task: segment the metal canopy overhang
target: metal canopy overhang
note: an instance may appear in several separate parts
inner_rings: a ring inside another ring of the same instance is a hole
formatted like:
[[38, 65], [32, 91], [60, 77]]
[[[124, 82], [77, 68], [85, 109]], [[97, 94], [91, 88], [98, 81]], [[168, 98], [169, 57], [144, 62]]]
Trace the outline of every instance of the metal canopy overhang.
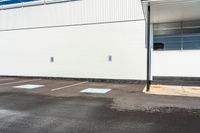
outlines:
[[151, 11], [151, 23], [161, 23], [172, 22], [185, 21], [189, 21], [200, 20], [200, 0], [142, 0], [143, 8], [145, 16], [146, 19], [147, 17], [147, 11], [146, 9], [148, 5], [150, 5]]

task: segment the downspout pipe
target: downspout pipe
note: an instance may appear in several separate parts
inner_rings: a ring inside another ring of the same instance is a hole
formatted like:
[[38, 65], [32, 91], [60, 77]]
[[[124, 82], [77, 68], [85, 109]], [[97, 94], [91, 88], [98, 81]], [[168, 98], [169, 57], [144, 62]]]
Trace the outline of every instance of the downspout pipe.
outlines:
[[147, 13], [147, 73], [146, 86], [146, 90], [147, 92], [150, 91], [151, 79], [151, 69], [150, 71], [151, 67], [151, 54], [150, 39], [150, 5], [148, 2]]

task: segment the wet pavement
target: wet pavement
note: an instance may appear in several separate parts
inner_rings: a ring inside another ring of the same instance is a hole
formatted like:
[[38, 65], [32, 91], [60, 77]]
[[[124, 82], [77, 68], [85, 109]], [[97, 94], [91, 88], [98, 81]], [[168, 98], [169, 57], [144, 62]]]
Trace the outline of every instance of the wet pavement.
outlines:
[[[13, 88], [13, 85], [18, 85], [22, 84], [15, 83], [11, 85], [0, 85], [0, 133], [196, 133], [200, 132], [200, 125], [199, 127], [200, 119], [200, 98], [177, 97], [148, 95], [142, 94], [143, 85], [120, 84], [98, 83], [90, 83], [72, 88], [67, 88], [67, 90], [61, 90], [54, 92], [49, 91], [53, 88], [69, 85], [78, 82], [72, 81], [67, 82], [65, 81], [44, 80], [35, 82], [39, 84], [43, 83], [47, 87], [33, 90], [25, 90]], [[105, 95], [81, 94], [78, 91], [87, 86], [106, 87], [112, 88], [112, 91]]]

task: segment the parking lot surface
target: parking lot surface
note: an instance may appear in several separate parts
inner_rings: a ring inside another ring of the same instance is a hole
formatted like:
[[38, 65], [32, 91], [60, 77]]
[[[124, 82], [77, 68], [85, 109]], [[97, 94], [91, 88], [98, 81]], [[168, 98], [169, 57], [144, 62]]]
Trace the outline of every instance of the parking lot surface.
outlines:
[[[152, 95], [146, 95], [142, 93], [142, 91], [145, 85], [141, 84], [133, 84], [101, 83], [84, 81], [68, 80], [40, 79], [20, 78], [16, 78], [0, 77], [0, 133], [42, 133], [46, 132], [51, 133], [125, 133], [175, 133], [179, 132], [184, 133], [195, 133], [200, 132], [199, 124], [200, 122], [200, 99], [191, 97], [162, 96]], [[105, 88], [112, 89], [108, 93], [104, 94], [81, 93], [80, 91], [89, 88]], [[23, 85], [42, 85], [42, 87], [32, 89], [16, 88]]]

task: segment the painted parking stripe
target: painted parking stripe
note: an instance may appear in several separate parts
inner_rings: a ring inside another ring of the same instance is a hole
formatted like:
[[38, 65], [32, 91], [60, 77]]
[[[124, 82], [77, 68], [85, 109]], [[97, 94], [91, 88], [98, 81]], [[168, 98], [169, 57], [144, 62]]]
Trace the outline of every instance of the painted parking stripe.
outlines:
[[51, 91], [55, 91], [67, 88], [77, 86], [83, 84], [88, 83], [88, 81], [83, 81], [85, 82], [80, 82], [78, 83], [65, 86], [53, 89], [51, 89]]
[[34, 81], [38, 81], [42, 79], [33, 79], [31, 80], [25, 80], [13, 82], [4, 83], [0, 84], [0, 87], [2, 85], [6, 85], [18, 83], [22, 83]]
[[0, 79], [0, 81], [2, 81], [13, 80], [17, 78], [2, 78], [4, 79]]

